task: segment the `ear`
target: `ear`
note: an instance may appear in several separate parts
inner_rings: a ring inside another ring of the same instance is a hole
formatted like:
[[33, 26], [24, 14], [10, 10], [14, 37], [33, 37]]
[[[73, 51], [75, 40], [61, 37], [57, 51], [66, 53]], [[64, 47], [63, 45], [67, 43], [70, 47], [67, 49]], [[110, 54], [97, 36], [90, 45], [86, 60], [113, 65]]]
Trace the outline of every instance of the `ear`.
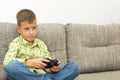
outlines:
[[20, 35], [21, 31], [19, 26], [17, 26], [16, 29]]

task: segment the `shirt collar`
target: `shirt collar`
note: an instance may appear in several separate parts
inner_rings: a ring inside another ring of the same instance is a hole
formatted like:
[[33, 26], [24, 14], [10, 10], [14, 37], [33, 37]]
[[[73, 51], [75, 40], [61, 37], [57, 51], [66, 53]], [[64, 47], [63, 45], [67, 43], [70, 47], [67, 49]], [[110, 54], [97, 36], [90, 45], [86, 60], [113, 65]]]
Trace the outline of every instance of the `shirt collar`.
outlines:
[[26, 40], [20, 35], [20, 39], [22, 44], [25, 45], [34, 46], [33, 47], [37, 45], [37, 40], [35, 39], [32, 45], [30, 45], [28, 41]]

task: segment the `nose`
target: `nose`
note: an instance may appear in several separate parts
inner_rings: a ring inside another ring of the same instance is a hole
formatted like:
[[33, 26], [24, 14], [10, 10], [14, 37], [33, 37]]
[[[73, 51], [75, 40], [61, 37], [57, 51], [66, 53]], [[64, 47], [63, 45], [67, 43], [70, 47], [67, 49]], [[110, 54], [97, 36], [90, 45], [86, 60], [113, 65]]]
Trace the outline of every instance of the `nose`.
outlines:
[[31, 28], [29, 31], [30, 34], [33, 34], [33, 30]]

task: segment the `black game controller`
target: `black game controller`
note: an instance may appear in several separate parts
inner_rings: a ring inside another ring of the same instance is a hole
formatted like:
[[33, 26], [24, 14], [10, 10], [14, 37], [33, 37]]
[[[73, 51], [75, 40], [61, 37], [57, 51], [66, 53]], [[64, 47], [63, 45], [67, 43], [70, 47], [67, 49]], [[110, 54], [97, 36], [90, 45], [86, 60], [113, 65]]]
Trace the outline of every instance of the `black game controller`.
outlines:
[[48, 58], [44, 58], [46, 59], [50, 61], [51, 62], [43, 62], [47, 64], [48, 65], [44, 67], [46, 68], [50, 68], [54, 66], [58, 66], [58, 60], [57, 59], [53, 59], [53, 60]]

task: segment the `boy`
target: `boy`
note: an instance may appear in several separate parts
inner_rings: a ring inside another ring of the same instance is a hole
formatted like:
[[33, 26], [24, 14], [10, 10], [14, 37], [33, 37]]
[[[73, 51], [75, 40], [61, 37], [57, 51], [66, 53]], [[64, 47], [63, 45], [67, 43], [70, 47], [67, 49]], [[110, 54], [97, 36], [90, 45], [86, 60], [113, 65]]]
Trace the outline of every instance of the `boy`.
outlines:
[[17, 30], [20, 35], [16, 38], [10, 43], [9, 48], [7, 52], [5, 57], [4, 62], [5, 71], [8, 76], [9, 80], [74, 80], [75, 76], [76, 78], [78, 74], [79, 76], [80, 71], [78, 67], [75, 63], [72, 62], [67, 64], [61, 68], [60, 67], [60, 61], [57, 62], [57, 65], [54, 66], [49, 68], [50, 69], [46, 69], [47, 64], [45, 64], [50, 62], [51, 61], [45, 58], [49, 58], [51, 59], [50, 55], [45, 44], [40, 40], [36, 38], [37, 30], [37, 23], [36, 16], [34, 12], [28, 9], [23, 9], [19, 11], [16, 16], [17, 20]]

